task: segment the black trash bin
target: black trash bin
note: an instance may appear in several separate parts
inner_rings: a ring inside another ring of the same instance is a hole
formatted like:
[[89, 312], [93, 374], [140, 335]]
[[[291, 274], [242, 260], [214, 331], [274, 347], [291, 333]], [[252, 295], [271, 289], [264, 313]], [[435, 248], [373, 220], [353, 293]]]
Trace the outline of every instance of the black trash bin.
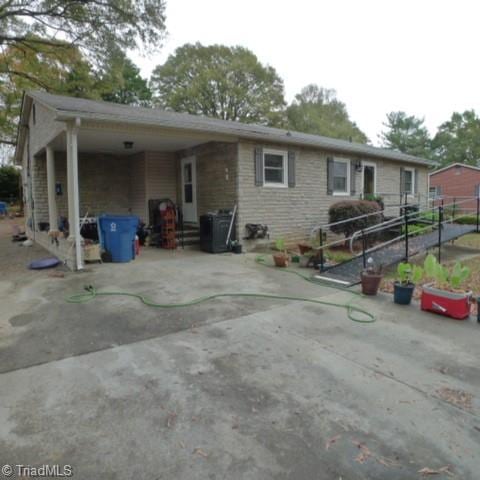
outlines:
[[[220, 253], [229, 251], [231, 245], [227, 245], [227, 238], [232, 216], [232, 212], [219, 212], [217, 213], [209, 213], [200, 217], [200, 246], [203, 251], [211, 253]], [[235, 226], [233, 225], [230, 237], [230, 241], [235, 240]]]

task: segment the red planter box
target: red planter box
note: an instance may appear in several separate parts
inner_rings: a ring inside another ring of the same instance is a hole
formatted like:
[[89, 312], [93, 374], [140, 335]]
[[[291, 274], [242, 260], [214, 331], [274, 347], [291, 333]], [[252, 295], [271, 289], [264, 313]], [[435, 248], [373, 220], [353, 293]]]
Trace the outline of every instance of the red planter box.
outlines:
[[427, 311], [436, 313], [456, 319], [461, 320], [466, 319], [470, 313], [470, 307], [472, 296], [472, 292], [462, 293], [451, 292], [424, 285], [421, 300], [421, 309]]

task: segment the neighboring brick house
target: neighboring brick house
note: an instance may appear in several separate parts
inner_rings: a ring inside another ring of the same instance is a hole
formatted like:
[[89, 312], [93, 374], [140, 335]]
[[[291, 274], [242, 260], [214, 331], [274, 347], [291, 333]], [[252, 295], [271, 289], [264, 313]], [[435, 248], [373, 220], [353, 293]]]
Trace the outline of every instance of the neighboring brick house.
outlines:
[[458, 211], [468, 211], [476, 210], [476, 198], [480, 192], [480, 168], [460, 163], [455, 163], [430, 173], [429, 178], [429, 194], [437, 206], [443, 198], [445, 204], [458, 204]]
[[[213, 210], [237, 207], [236, 228], [242, 238], [247, 223], [259, 223], [268, 225], [272, 239], [282, 236], [290, 240], [305, 239], [312, 228], [328, 221], [328, 207], [336, 201], [368, 195], [382, 195], [387, 202], [396, 203], [405, 194], [412, 200], [427, 199], [428, 161], [398, 152], [346, 141], [255, 125], [251, 125], [159, 110], [53, 95], [41, 92], [27, 92], [23, 101], [16, 154], [16, 163], [22, 165], [27, 222], [30, 236], [74, 267], [82, 268], [82, 252], [78, 224], [84, 215], [133, 213], [148, 222], [148, 200], [168, 197], [179, 205], [187, 222], [197, 223], [200, 215]], [[70, 238], [54, 242], [38, 225], [47, 223], [55, 231], [59, 215], [67, 216], [72, 226]]]

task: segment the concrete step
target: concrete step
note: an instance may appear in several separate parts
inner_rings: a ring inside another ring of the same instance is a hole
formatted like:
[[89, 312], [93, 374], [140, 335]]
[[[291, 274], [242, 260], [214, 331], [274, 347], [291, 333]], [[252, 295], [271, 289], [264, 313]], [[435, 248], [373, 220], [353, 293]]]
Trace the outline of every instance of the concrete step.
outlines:
[[[193, 237], [199, 237], [199, 230], [186, 230], [183, 232], [183, 236], [185, 239]], [[174, 233], [176, 233], [176, 238], [178, 239], [182, 237], [182, 231], [178, 231], [178, 230]]]
[[[197, 237], [185, 237], [184, 240], [184, 246], [199, 245], [200, 243], [200, 239], [197, 235]], [[182, 244], [181, 238], [177, 238], [176, 241], [177, 246], [181, 248]]]

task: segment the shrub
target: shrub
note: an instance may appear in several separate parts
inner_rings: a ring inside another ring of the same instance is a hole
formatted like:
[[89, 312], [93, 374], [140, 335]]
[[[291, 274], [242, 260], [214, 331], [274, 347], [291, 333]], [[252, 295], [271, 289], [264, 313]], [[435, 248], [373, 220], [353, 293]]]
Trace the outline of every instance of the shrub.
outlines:
[[383, 209], [384, 211], [384, 202], [383, 197], [373, 194], [367, 194], [364, 196], [364, 200], [368, 201], [372, 201], [378, 203], [382, 211]]
[[[338, 202], [332, 205], [329, 210], [329, 223], [333, 223], [345, 220], [365, 214], [371, 214], [382, 211], [378, 202], [361, 200], [347, 200]], [[374, 215], [331, 226], [330, 229], [333, 233], [340, 234], [344, 234], [346, 238], [350, 236], [357, 231], [378, 224], [384, 219], [380, 212], [378, 215]]]

